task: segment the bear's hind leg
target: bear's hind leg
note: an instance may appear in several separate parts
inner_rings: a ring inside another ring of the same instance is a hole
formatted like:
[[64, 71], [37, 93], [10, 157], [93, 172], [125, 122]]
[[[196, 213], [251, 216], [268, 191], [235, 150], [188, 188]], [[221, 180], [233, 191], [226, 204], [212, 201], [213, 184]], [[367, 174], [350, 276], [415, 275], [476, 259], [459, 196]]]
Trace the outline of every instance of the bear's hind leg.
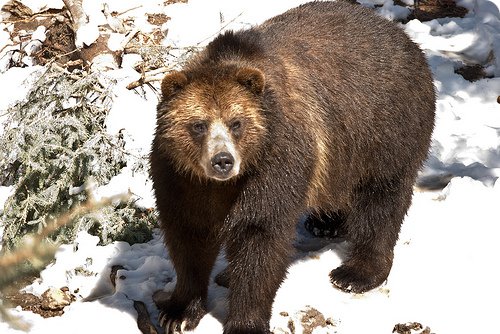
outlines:
[[[327, 213], [323, 212], [319, 213], [311, 213], [306, 219], [304, 223], [305, 229], [315, 237], [323, 237], [330, 238], [343, 237], [346, 233], [345, 229], [346, 215], [340, 211], [333, 211]], [[214, 282], [220, 286], [227, 288], [229, 288], [229, 269], [225, 268], [214, 277]]]
[[383, 182], [371, 181], [357, 188], [353, 198], [354, 200], [345, 225], [348, 240], [352, 243], [352, 248], [348, 258], [341, 266], [333, 270], [330, 274], [332, 283], [340, 289], [348, 292], [361, 293], [372, 289], [382, 284], [388, 276], [392, 266], [394, 247], [397, 241], [402, 221], [411, 203], [412, 191], [412, 178]]
[[346, 216], [344, 212], [340, 211], [334, 211], [330, 212], [311, 213], [307, 218], [304, 223], [305, 229], [311, 234], [316, 237], [325, 237], [330, 238], [341, 237], [346, 234], [345, 228]]

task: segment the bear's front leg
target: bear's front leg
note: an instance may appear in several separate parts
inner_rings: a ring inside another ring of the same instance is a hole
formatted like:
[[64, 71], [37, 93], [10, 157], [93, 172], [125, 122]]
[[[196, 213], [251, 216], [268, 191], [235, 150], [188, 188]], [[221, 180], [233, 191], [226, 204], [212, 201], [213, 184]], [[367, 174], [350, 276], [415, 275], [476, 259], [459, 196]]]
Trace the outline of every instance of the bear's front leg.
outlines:
[[[290, 227], [278, 228], [274, 222], [258, 222], [250, 224], [243, 223], [231, 232], [226, 245], [227, 256], [229, 263], [228, 269], [229, 281], [229, 314], [224, 329], [224, 334], [269, 334], [269, 321], [271, 316], [272, 306], [276, 292], [285, 276], [290, 257], [294, 232], [293, 223]], [[282, 221], [286, 221], [286, 217], [282, 217]]]
[[157, 301], [157, 305], [160, 310], [159, 321], [166, 334], [177, 334], [192, 330], [196, 327], [201, 319], [206, 313], [206, 301], [210, 274], [219, 250], [218, 240], [205, 231], [198, 231], [194, 228], [186, 229], [178, 226], [174, 229], [165, 228], [165, 240], [177, 274], [177, 282], [174, 290], [168, 300]]

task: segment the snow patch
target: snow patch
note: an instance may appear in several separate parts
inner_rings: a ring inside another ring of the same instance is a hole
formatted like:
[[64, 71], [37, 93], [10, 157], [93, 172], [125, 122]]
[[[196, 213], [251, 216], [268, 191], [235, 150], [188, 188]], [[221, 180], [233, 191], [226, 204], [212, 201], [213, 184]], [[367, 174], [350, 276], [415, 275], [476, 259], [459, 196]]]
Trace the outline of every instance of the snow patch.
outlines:
[[62, 0], [20, 0], [21, 3], [29, 8], [33, 13], [37, 13], [51, 9], [62, 9], [64, 5], [64, 4]]

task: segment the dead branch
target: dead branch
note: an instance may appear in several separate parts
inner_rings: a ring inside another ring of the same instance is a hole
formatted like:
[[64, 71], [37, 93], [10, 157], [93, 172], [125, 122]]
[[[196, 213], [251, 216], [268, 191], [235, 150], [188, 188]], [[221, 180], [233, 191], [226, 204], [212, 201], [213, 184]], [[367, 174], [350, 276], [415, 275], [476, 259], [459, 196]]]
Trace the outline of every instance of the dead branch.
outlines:
[[7, 3], [1, 8], [2, 11], [9, 12], [11, 15], [22, 18], [26, 18], [30, 17], [34, 14], [30, 8], [23, 4], [19, 1], [15, 0], [12, 1]]
[[198, 42], [197, 45], [197, 46], [201, 45], [208, 40], [210, 40], [221, 33], [224, 29], [232, 23], [236, 21], [241, 15], [242, 17], [243, 12], [242, 12], [236, 16], [229, 21], [225, 24], [215, 33]]
[[160, 81], [164, 78], [162, 77], [144, 77], [127, 85], [126, 88], [130, 90], [137, 88], [147, 83], [153, 82], [156, 81]]
[[162, 67], [157, 69], [146, 72], [142, 75], [140, 79], [133, 82], [127, 85], [127, 89], [131, 90], [150, 82], [159, 81], [163, 80], [163, 74], [172, 70], [172, 67]]
[[68, 10], [69, 10], [72, 23], [72, 28], [75, 35], [76, 37], [77, 32], [81, 26], [82, 26], [89, 22], [88, 18], [83, 9], [82, 4], [83, 0], [63, 0], [64, 3]]
[[161, 74], [163, 74], [172, 70], [172, 67], [170, 66], [164, 66], [166, 67], [161, 67], [154, 70], [151, 70], [146, 73], [145, 74], [145, 75], [150, 77], [155, 76]]
[[140, 6], [136, 6], [126, 10], [122, 12], [117, 13], [116, 16], [120, 16], [125, 14], [136, 9], [143, 7], [143, 5], [138, 5]]
[[[61, 15], [61, 13], [49, 13], [44, 12], [40, 13], [37, 13], [32, 15], [27, 18], [21, 19], [7, 19], [3, 20], [3, 23], [9, 24], [13, 24], [25, 22], [31, 22], [35, 19], [41, 17], [39, 18], [44, 18], [57, 17]], [[2, 8], [3, 9], [6, 7]]]
[[154, 325], [152, 324], [149, 313], [145, 305], [142, 301], [134, 301], [134, 307], [136, 310], [138, 314], [137, 321], [138, 327], [143, 334], [156, 334], [158, 333]]

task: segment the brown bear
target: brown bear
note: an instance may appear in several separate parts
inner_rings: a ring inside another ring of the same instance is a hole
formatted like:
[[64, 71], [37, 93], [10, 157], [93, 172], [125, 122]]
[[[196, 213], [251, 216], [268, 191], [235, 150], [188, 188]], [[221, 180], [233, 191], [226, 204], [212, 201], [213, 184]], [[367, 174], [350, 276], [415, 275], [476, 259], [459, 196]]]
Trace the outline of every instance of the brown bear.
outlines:
[[418, 171], [427, 155], [434, 123], [435, 95], [432, 77], [423, 54], [401, 29], [366, 8], [340, 2], [312, 2], [290, 10], [248, 30], [223, 33], [187, 63], [183, 70], [166, 75], [161, 85], [162, 97], [157, 110], [157, 126], [151, 154], [151, 172], [164, 238], [177, 274], [176, 286], [169, 299], [161, 304], [160, 322], [169, 334], [194, 329], [206, 311], [206, 300], [210, 274], [219, 251], [224, 248], [228, 260], [229, 310], [223, 333], [268, 333], [273, 299], [285, 275], [292, 255], [296, 224], [304, 214], [310, 214], [313, 219], [339, 221], [351, 246], [349, 257], [329, 275], [334, 286], [345, 291], [360, 293], [378, 286], [387, 279], [393, 260], [393, 251], [403, 219], [411, 202], [413, 185]]

